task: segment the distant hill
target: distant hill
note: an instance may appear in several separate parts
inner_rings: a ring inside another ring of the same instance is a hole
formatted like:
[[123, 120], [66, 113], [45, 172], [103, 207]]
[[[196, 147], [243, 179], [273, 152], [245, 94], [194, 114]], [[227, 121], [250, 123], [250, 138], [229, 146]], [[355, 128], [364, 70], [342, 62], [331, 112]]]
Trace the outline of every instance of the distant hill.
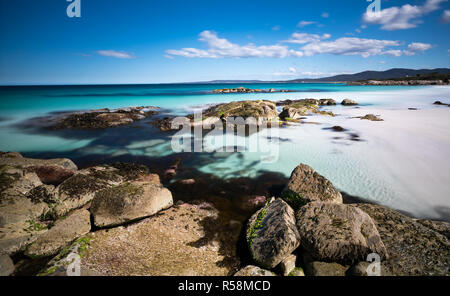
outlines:
[[356, 81], [373, 79], [375, 80], [380, 79], [403, 78], [407, 76], [428, 75], [433, 73], [446, 74], [450, 74], [450, 68], [424, 69], [417, 70], [409, 69], [395, 68], [385, 71], [366, 71], [354, 74], [350, 74], [340, 75], [315, 79], [299, 79], [284, 81], [289, 83], [310, 82], [354, 82]]

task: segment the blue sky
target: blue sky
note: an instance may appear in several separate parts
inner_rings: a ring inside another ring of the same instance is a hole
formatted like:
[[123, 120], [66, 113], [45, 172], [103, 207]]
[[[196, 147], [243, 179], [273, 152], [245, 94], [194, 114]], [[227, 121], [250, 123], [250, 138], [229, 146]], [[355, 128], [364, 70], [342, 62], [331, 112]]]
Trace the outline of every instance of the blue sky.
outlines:
[[366, 8], [371, 3], [364, 0], [296, 1], [192, 0], [179, 1], [165, 0], [81, 0], [81, 18], [68, 18], [66, 8], [70, 3], [65, 0], [0, 0], [0, 84], [81, 84], [104, 83], [159, 83], [197, 81], [220, 79], [246, 79], [279, 80], [299, 78], [312, 78], [369, 70], [383, 70], [396, 67], [411, 68], [450, 67], [450, 3], [445, 0], [398, 0], [381, 1], [381, 12], [377, 15], [366, 15]]

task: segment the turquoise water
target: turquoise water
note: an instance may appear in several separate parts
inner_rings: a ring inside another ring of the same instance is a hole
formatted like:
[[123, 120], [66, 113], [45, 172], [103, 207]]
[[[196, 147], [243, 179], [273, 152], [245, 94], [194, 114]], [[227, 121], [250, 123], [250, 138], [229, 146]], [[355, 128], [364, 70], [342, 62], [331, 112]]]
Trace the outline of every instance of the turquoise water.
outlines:
[[[386, 110], [406, 110], [410, 107], [426, 110], [436, 108], [432, 103], [437, 100], [450, 102], [450, 87], [358, 86], [350, 86], [339, 84], [172, 84], [160, 85], [86, 86], [0, 87], [0, 151], [18, 151], [29, 157], [68, 157], [80, 165], [105, 162], [130, 160], [150, 163], [175, 156], [171, 144], [172, 134], [161, 133], [145, 120], [128, 126], [109, 129], [105, 131], [45, 131], [33, 128], [29, 123], [31, 118], [47, 115], [51, 112], [134, 106], [157, 106], [172, 114], [189, 114], [205, 105], [232, 101], [264, 99], [275, 101], [284, 99], [323, 98], [332, 98], [339, 102], [346, 97], [358, 101], [363, 113], [365, 109]], [[323, 108], [340, 115], [334, 118], [319, 116], [310, 116], [309, 121], [321, 123], [274, 129], [272, 135], [258, 133], [247, 139], [256, 141], [265, 147], [265, 151], [231, 153], [215, 151], [191, 154], [183, 160], [184, 167], [192, 167], [202, 173], [215, 175], [223, 179], [241, 177], [256, 177], [265, 172], [275, 172], [287, 178], [298, 163], [306, 163], [328, 178], [341, 190], [349, 194], [377, 202], [412, 213], [418, 217], [429, 217], [448, 220], [450, 207], [449, 174], [444, 174], [436, 185], [436, 178], [429, 174], [410, 180], [403, 178], [394, 170], [387, 170], [390, 165], [383, 165], [383, 152], [390, 152], [387, 140], [372, 137], [366, 127], [359, 128], [360, 121], [349, 120], [348, 110], [339, 105]], [[415, 159], [407, 158], [400, 160], [405, 155], [404, 151], [398, 151], [398, 163], [395, 154], [385, 158], [390, 162], [394, 159], [393, 166], [417, 171], [450, 170], [450, 148], [447, 142], [438, 145], [425, 135], [420, 144], [411, 142], [411, 147], [417, 146], [421, 149], [434, 149], [440, 158], [434, 162], [425, 162], [426, 168], [415, 166]], [[240, 87], [264, 89], [270, 88], [296, 90], [292, 93], [219, 94], [211, 94], [212, 89]], [[334, 125], [341, 125], [349, 128], [349, 133], [337, 135], [325, 129]], [[431, 198], [408, 186], [412, 183], [433, 192]], [[356, 142], [348, 139], [350, 133], [361, 134], [362, 141]], [[443, 131], [450, 127], [450, 117], [446, 117]], [[386, 138], [394, 132], [386, 129]]]

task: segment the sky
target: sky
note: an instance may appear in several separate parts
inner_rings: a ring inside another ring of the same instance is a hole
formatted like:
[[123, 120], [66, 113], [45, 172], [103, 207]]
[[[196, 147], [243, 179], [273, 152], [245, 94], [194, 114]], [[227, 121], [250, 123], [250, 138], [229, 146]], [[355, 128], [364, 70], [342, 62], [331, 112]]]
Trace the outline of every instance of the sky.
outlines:
[[80, 17], [68, 17], [67, 10], [71, 0], [0, 0], [0, 85], [31, 84], [107, 84], [191, 82], [215, 80], [283, 80], [302, 78], [315, 78], [371, 70], [386, 70], [392, 68], [429, 68], [450, 67], [450, 2], [446, 0], [381, 0], [379, 13], [366, 11], [371, 2], [364, 0], [317, 0], [313, 1], [219, 0], [80, 0]]

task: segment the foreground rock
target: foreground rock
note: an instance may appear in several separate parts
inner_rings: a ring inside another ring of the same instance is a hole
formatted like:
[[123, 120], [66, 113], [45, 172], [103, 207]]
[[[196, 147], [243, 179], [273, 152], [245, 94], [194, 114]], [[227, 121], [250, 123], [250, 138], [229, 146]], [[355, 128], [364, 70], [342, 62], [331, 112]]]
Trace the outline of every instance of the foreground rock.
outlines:
[[234, 276], [248, 277], [261, 276], [275, 276], [275, 274], [273, 272], [266, 270], [260, 268], [256, 266], [249, 265], [242, 269], [237, 272]]
[[246, 237], [251, 254], [256, 263], [262, 267], [272, 269], [292, 253], [300, 245], [300, 237], [297, 229], [295, 225], [295, 217], [294, 212], [290, 206], [280, 198], [273, 201], [265, 207], [256, 212], [249, 220], [246, 232]]
[[361, 261], [365, 261], [368, 255], [372, 253], [377, 253], [383, 258], [388, 257], [386, 249], [381, 239], [373, 220], [363, 211], [356, 207], [350, 205], [314, 202], [306, 205], [298, 210], [296, 214], [298, 231], [300, 235], [302, 248], [315, 260], [319, 261], [334, 262], [342, 264], [353, 264]]
[[146, 107], [130, 107], [113, 110], [105, 109], [82, 112], [70, 114], [60, 120], [52, 126], [55, 129], [101, 129], [118, 126], [129, 124], [143, 119], [157, 113], [158, 107], [148, 106]]
[[14, 272], [15, 268], [14, 264], [10, 257], [9, 256], [5, 254], [0, 252], [0, 277], [5, 276], [9, 276]]
[[26, 158], [18, 153], [6, 153], [0, 152], [0, 167], [4, 166], [15, 167], [15, 168], [19, 167], [27, 170], [27, 172], [32, 172], [36, 173], [41, 181], [46, 184], [58, 184], [74, 174], [77, 170], [77, 167], [71, 160], [63, 158], [59, 159], [38, 159]]
[[240, 224], [233, 224], [221, 217], [216, 209], [210, 204], [204, 203], [197, 205], [183, 204], [174, 206], [163, 212], [127, 227], [119, 227], [106, 230], [101, 230], [91, 234], [92, 238], [86, 251], [81, 260], [82, 269], [86, 269], [105, 275], [116, 275], [127, 276], [134, 275], [157, 276], [181, 275], [198, 276], [222, 276], [235, 274], [238, 269], [240, 263], [236, 253], [236, 246], [241, 229]]
[[448, 238], [434, 230], [416, 221], [397, 212], [382, 206], [366, 204], [357, 204], [356, 206], [371, 216], [377, 227], [380, 235], [389, 254], [390, 258], [386, 263], [387, 272], [399, 276], [426, 275], [424, 276], [446, 275], [450, 275], [450, 244]]
[[77, 238], [90, 232], [91, 228], [90, 217], [89, 211], [85, 209], [81, 209], [74, 212], [64, 219], [57, 222], [51, 229], [41, 236], [29, 246], [26, 252], [28, 256], [33, 258], [38, 257], [44, 257], [54, 255], [56, 254], [68, 244]]
[[296, 208], [303, 202], [320, 201], [336, 203], [342, 203], [343, 201], [341, 193], [336, 189], [330, 181], [316, 172], [309, 166], [301, 163], [292, 173], [288, 183], [282, 194], [283, 198]]
[[308, 276], [331, 276], [335, 277], [340, 276], [346, 276], [347, 271], [349, 268], [349, 266], [344, 266], [340, 264], [333, 262], [326, 262], [316, 261], [308, 254], [304, 254], [303, 259], [304, 266], [305, 270], [305, 274]]
[[170, 207], [173, 203], [172, 195], [170, 191], [162, 186], [160, 183], [138, 182], [130, 182], [102, 190], [96, 193], [91, 205], [91, 210], [94, 220], [94, 224], [98, 227], [103, 227], [120, 225], [138, 219], [153, 215], [162, 210]]

